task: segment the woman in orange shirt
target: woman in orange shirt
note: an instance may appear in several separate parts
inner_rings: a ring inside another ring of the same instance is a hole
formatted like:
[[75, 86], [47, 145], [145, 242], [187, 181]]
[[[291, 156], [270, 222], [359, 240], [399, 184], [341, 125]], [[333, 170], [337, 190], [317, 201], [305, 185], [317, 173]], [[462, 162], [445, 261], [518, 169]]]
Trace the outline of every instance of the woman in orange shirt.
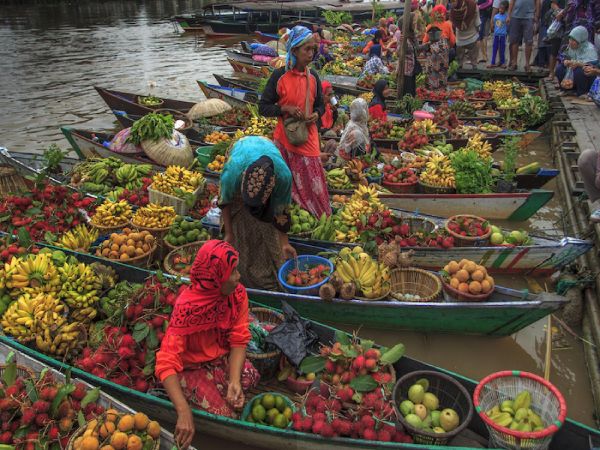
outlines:
[[423, 39], [423, 43], [429, 43], [429, 30], [434, 26], [440, 29], [442, 33], [441, 37], [446, 39], [451, 48], [455, 46], [456, 42], [456, 37], [454, 33], [451, 21], [446, 20], [447, 10], [444, 5], [438, 4], [433, 8], [431, 12], [432, 22], [426, 27], [426, 31]]
[[190, 272], [191, 285], [181, 289], [173, 310], [166, 333], [156, 357], [155, 373], [165, 388], [177, 412], [175, 435], [179, 448], [185, 449], [191, 444], [195, 430], [190, 404], [211, 413], [235, 418], [237, 412], [244, 404], [244, 392], [259, 383], [260, 375], [246, 358], [246, 347], [251, 338], [248, 315], [248, 299], [245, 288], [239, 283], [240, 275], [237, 269], [239, 256], [236, 250], [225, 241], [209, 240], [198, 251]]
[[[308, 65], [312, 62], [315, 50], [315, 46], [311, 31], [302, 26], [297, 26], [292, 29], [286, 45], [287, 53], [285, 68], [276, 69], [269, 79], [258, 105], [260, 114], [267, 117], [277, 117], [278, 121], [273, 138], [292, 174], [293, 179], [292, 192], [292, 200], [317, 218], [324, 214], [331, 215], [331, 210], [325, 174], [321, 162], [320, 141], [316, 122], [325, 112], [319, 77], [317, 72], [308, 69]], [[290, 144], [283, 123], [286, 118], [294, 118], [302, 120], [307, 124], [308, 138], [303, 144], [297, 146]], [[309, 113], [304, 112], [307, 93], [307, 76], [308, 80]]]

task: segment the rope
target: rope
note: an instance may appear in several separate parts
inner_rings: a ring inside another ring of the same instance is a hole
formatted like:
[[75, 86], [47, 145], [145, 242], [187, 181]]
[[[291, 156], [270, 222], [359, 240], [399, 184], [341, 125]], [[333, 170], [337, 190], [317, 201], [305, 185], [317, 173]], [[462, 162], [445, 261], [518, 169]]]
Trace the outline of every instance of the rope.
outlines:
[[594, 282], [594, 277], [590, 276], [586, 276], [575, 280], [561, 280], [557, 283], [556, 290], [557, 295], [563, 295], [570, 289], [578, 286], [582, 288], [582, 289], [590, 285]]

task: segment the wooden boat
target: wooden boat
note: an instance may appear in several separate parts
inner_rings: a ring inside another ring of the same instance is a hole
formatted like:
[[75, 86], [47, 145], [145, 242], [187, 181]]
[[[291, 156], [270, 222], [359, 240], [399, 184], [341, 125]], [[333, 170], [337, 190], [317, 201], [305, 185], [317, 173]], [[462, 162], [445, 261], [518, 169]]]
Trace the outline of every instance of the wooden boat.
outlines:
[[234, 88], [242, 89], [250, 91], [256, 91], [258, 86], [258, 82], [256, 80], [236, 78], [237, 77], [226, 77], [218, 74], [212, 73], [213, 76], [219, 85], [223, 87]]
[[269, 33], [265, 33], [261, 31], [255, 31], [255, 36], [257, 41], [261, 43], [267, 43], [274, 40], [279, 40], [280, 36], [277, 34]]
[[234, 72], [243, 74], [249, 76], [260, 78], [267, 76], [269, 76], [271, 71], [269, 66], [259, 66], [255, 64], [251, 64], [239, 61], [231, 60], [233, 59], [227, 58], [228, 61], [234, 70]]
[[[393, 449], [410, 449], [419, 450], [427, 447], [418, 445], [387, 442], [375, 442], [342, 438], [324, 439], [320, 436], [294, 431], [290, 429], [279, 429], [217, 416], [194, 408], [193, 413], [196, 428], [218, 438], [270, 449], [280, 448], [322, 450]], [[79, 377], [117, 397], [126, 397], [129, 406], [145, 413], [165, 426], [175, 424], [176, 416], [173, 412], [173, 405], [162, 391], [156, 389], [149, 393], [143, 393], [120, 386], [105, 379], [101, 379], [57, 359], [48, 356], [5, 336], [0, 336], [0, 342], [60, 371], [71, 370], [73, 376]], [[590, 440], [600, 439], [600, 432], [575, 421], [568, 419], [554, 436], [549, 450], [588, 450]], [[393, 365], [398, 377], [416, 370], [431, 370], [447, 374], [455, 378], [472, 394], [478, 382], [447, 370], [405, 356]], [[142, 282], [150, 273], [141, 269], [136, 269], [117, 263], [110, 263], [121, 278], [134, 282]], [[311, 328], [323, 343], [330, 343], [334, 341], [337, 330], [317, 322], [311, 321]], [[464, 437], [470, 442], [474, 434], [485, 440], [489, 437], [483, 423], [475, 413]], [[248, 394], [249, 398], [258, 393], [273, 390], [287, 394], [292, 398], [297, 398], [276, 381], [266, 381]], [[482, 446], [473, 444], [462, 444], [463, 446], [446, 446], [450, 450], [466, 450]], [[81, 255], [77, 259], [90, 262], [88, 258]], [[437, 322], [441, 316], [438, 311], [435, 315]]]
[[[0, 364], [5, 364], [8, 357], [11, 353], [15, 355], [15, 361], [17, 365], [23, 366], [28, 368], [38, 377], [42, 371], [49, 371], [57, 381], [64, 382], [66, 378], [64, 372], [50, 367], [39, 360], [3, 342], [0, 342]], [[101, 389], [98, 400], [98, 403], [106, 409], [112, 408], [123, 414], [134, 414], [138, 412]], [[160, 444], [159, 450], [171, 450], [176, 447], [174, 436], [165, 427], [161, 427]], [[73, 383], [83, 383], [88, 390], [94, 389], [94, 385], [82, 378], [71, 377]]]
[[204, 30], [203, 25], [209, 20], [215, 20], [244, 21], [247, 19], [248, 13], [237, 8], [236, 6], [229, 3], [215, 3], [203, 7], [201, 11], [195, 14], [191, 14], [175, 16], [171, 19], [174, 23], [180, 26], [184, 32], [201, 32]]
[[218, 98], [228, 103], [233, 107], [244, 107], [251, 103], [255, 103], [258, 101], [259, 97], [256, 92], [235, 88], [229, 88], [217, 85], [207, 83], [203, 81], [197, 81], [200, 88], [207, 98]]
[[264, 66], [268, 66], [268, 63], [260, 61], [256, 61], [252, 58], [252, 54], [238, 50], [234, 49], [227, 49], [225, 50], [228, 60], [240, 62], [247, 64], [254, 65], [259, 67]]

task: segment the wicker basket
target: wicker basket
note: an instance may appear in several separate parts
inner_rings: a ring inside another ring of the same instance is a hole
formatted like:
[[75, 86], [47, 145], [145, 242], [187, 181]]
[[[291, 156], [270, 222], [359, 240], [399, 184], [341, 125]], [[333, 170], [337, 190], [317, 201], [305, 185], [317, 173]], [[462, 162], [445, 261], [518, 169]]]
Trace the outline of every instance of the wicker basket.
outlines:
[[99, 235], [108, 235], [122, 231], [122, 229], [128, 226], [130, 224], [127, 222], [120, 225], [112, 226], [105, 226], [97, 225], [90, 221], [89, 224], [92, 227], [98, 230]]
[[415, 193], [418, 185], [418, 181], [411, 183], [396, 183], [387, 181], [383, 181], [382, 185], [389, 190], [394, 193]]
[[417, 232], [421, 231], [427, 234], [434, 232], [438, 227], [436, 223], [431, 220], [424, 217], [418, 216], [411, 216], [407, 217], [401, 217], [401, 224], [408, 223], [409, 227], [409, 232], [411, 235]]
[[5, 196], [15, 192], [23, 191], [27, 190], [27, 184], [25, 180], [13, 167], [7, 166], [0, 166], [0, 195]]
[[[66, 450], [74, 450], [74, 444], [78, 437], [82, 437], [85, 432], [87, 428], [87, 424], [77, 429], [69, 439], [66, 446]], [[159, 438], [155, 440], [153, 445], [152, 450], [160, 450], [161, 439], [159, 435]], [[105, 414], [101, 416], [101, 417], [105, 417]], [[101, 444], [103, 439], [100, 439]], [[121, 417], [121, 415], [118, 416]]]
[[[281, 355], [281, 351], [278, 349], [271, 352], [265, 353], [258, 353], [248, 352], [246, 356], [252, 363], [261, 375], [261, 379], [266, 381], [275, 375], [279, 367]], [[267, 308], [258, 307], [250, 308], [250, 311], [257, 319], [260, 323], [270, 323], [276, 325], [278, 325], [284, 322], [284, 315], [278, 312]]]
[[135, 229], [141, 231], [147, 231], [155, 237], [159, 245], [162, 245], [164, 237], [167, 234], [171, 227], [171, 224], [167, 227], [163, 228], [151, 228], [137, 225], [130, 221], [129, 226], [130, 228]]
[[492, 230], [490, 225], [487, 234], [480, 236], [463, 236], [449, 229], [449, 223], [457, 219], [462, 218], [472, 218], [482, 222], [486, 222], [485, 219], [478, 216], [467, 214], [461, 214], [459, 215], [455, 215], [450, 217], [445, 221], [444, 226], [449, 235], [454, 238], [455, 246], [460, 247], [477, 247], [484, 246], [488, 245]]
[[[438, 299], [442, 290], [442, 284], [438, 276], [430, 272], [416, 268], [403, 268], [399, 269], [393, 269], [390, 274], [391, 278], [391, 293], [398, 293], [416, 295], [421, 296], [420, 300], [414, 300], [417, 302], [429, 302]], [[407, 300], [399, 300], [402, 301], [409, 301]]]
[[[476, 411], [485, 424], [490, 434], [490, 447], [498, 447], [511, 450], [529, 449], [544, 450], [549, 447], [553, 434], [557, 432], [566, 419], [567, 411], [565, 400], [557, 388], [546, 380], [532, 373], [517, 371], [502, 371], [490, 375], [481, 380], [474, 392], [473, 399]], [[513, 430], [499, 425], [492, 421], [485, 412], [506, 400], [513, 400], [522, 390], [528, 390], [531, 395], [531, 402], [532, 408], [548, 426], [543, 430], [535, 432], [525, 432]]]
[[154, 255], [158, 247], [155, 241], [151, 249], [147, 253], [124, 260], [116, 259], [112, 259], [101, 256], [100, 257], [109, 261], [117, 262], [137, 267], [143, 268], [147, 268], [153, 263], [154, 259]]
[[471, 294], [462, 292], [454, 288], [449, 284], [445, 282], [442, 282], [444, 290], [448, 296], [455, 300], [465, 302], [478, 302], [487, 300], [494, 292], [495, 286], [488, 293], [476, 295]]
[[426, 184], [419, 180], [418, 184], [420, 193], [435, 194], [453, 194], [456, 192], [455, 188], [447, 187], [439, 187]]
[[[169, 206], [173, 207], [177, 215], [185, 216], [190, 208], [184, 199], [153, 189], [152, 185], [148, 186], [149, 202], [158, 204], [162, 206]], [[192, 194], [194, 197], [194, 204], [198, 198], [204, 190], [204, 181]]]
[[[165, 271], [171, 275], [175, 276], [179, 276], [183, 275], [173, 267], [171, 260], [178, 254], [183, 254], [186, 256], [195, 256], [200, 248], [203, 246], [206, 241], [197, 241], [180, 246], [173, 249], [168, 253], [164, 259], [163, 264]], [[166, 241], [164, 245], [168, 245]]]
[[[396, 383], [393, 393], [393, 404], [398, 420], [413, 438], [416, 444], [437, 445], [444, 445], [451, 439], [463, 431], [469, 424], [473, 415], [473, 407], [471, 397], [465, 388], [453, 378], [443, 373], [431, 371], [415, 371], [404, 375]], [[399, 404], [408, 397], [408, 389], [421, 378], [426, 378], [429, 382], [429, 391], [439, 398], [440, 409], [453, 408], [459, 416], [461, 422], [454, 430], [444, 433], [429, 432], [414, 427], [407, 422], [399, 410]]]
[[[35, 379], [36, 375], [34, 371], [29, 368], [28, 367], [17, 364], [16, 367], [16, 373], [17, 377], [20, 377], [24, 379]], [[2, 378], [7, 367], [7, 365], [3, 364], [4, 365], [0, 365], [0, 378]]]
[[172, 109], [168, 109], [155, 109], [155, 113], [168, 114], [172, 115], [175, 121], [180, 120], [184, 121], [185, 125], [177, 130], [181, 132], [190, 129], [193, 125], [193, 121], [184, 113], [180, 111]]
[[370, 298], [364, 297], [357, 295], [354, 297], [358, 300], [370, 302], [388, 300], [391, 290], [391, 283], [387, 282], [386, 283], [383, 289], [384, 294], [378, 297], [374, 298]]
[[155, 105], [149, 105], [143, 102], [142, 99], [147, 97], [143, 96], [138, 96], [137, 99], [137, 103], [142, 106], [150, 109], [154, 109], [159, 108], [164, 104], [164, 100], [162, 99], [157, 99], [161, 102]]

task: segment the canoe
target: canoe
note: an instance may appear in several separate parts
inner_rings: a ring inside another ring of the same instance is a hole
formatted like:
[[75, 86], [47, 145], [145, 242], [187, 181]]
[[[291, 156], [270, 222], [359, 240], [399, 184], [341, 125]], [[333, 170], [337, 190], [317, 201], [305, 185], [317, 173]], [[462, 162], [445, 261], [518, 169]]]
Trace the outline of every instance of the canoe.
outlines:
[[244, 79], [233, 77], [226, 77], [218, 74], [212, 73], [213, 76], [219, 85], [223, 87], [234, 88], [242, 89], [252, 91], [256, 91], [258, 84], [256, 80]]
[[529, 191], [510, 193], [473, 194], [429, 194], [419, 193], [397, 194], [380, 194], [381, 201], [388, 207], [392, 209], [402, 209], [412, 211], [418, 211], [425, 214], [434, 214], [449, 217], [459, 212], [463, 214], [473, 214], [491, 220], [525, 221], [531, 217], [553, 197], [554, 191], [539, 189], [533, 189]]
[[[376, 442], [343, 438], [324, 439], [316, 435], [294, 431], [290, 429], [278, 429], [214, 415], [194, 408], [193, 413], [196, 429], [224, 440], [237, 442], [268, 449], [299, 449], [324, 450], [391, 449], [418, 449], [429, 448], [420, 445], [385, 442]], [[140, 393], [94, 376], [57, 359], [52, 358], [4, 336], [0, 336], [0, 342], [60, 371], [71, 369], [72, 374], [100, 387], [110, 395], [126, 397], [129, 406], [145, 413], [165, 426], [174, 424], [176, 420], [172, 404], [162, 390], [154, 390], [150, 393]], [[575, 421], [568, 419], [555, 435], [549, 448], [551, 450], [588, 450], [590, 439], [600, 439], [600, 432]], [[393, 365], [398, 377], [416, 370], [432, 370], [454, 377], [472, 395], [476, 386], [476, 381], [447, 370], [405, 356]], [[464, 438], [471, 443], [474, 435], [486, 440], [488, 435], [484, 425], [478, 415], [474, 414]], [[311, 328], [318, 336], [321, 343], [331, 343], [335, 338], [335, 333], [340, 331], [311, 320]], [[139, 282], [151, 273], [140, 270], [127, 270], [115, 262], [115, 269], [122, 279]], [[274, 382], [265, 382], [249, 393], [248, 397], [261, 392], [276, 390], [285, 394], [287, 390]], [[466, 450], [481, 446], [473, 444], [464, 446], [446, 446], [447, 450]]]
[[228, 61], [234, 70], [234, 72], [258, 78], [262, 78], [270, 75], [270, 68], [267, 66], [259, 66], [255, 64], [250, 64], [239, 61], [231, 60], [233, 59], [227, 58]]
[[197, 81], [200, 88], [206, 97], [207, 98], [217, 98], [222, 100], [234, 107], [245, 107], [249, 104], [258, 102], [259, 97], [256, 92], [254, 92], [242, 89], [225, 87], [218, 85], [210, 84], [203, 81]]
[[280, 36], [277, 34], [270, 33], [266, 33], [261, 31], [255, 31], [255, 37], [258, 42], [263, 43], [267, 43], [274, 40], [279, 40]]
[[257, 66], [259, 67], [264, 66], [268, 66], [268, 63], [261, 61], [256, 61], [252, 58], [252, 54], [250, 53], [234, 49], [226, 49], [225, 51], [228, 59], [231, 60]]
[[201, 12], [194, 14], [189, 14], [174, 16], [171, 20], [180, 26], [184, 32], [189, 31], [203, 31], [203, 25], [209, 20], [215, 20], [219, 19], [244, 21], [247, 20], [248, 13], [239, 9], [233, 5], [227, 3], [213, 4], [215, 3], [202, 7]]
[[[15, 356], [14, 362], [18, 365], [26, 367], [32, 371], [37, 377], [43, 371], [49, 371], [58, 382], [65, 382], [65, 374], [54, 368], [49, 367], [45, 364], [24, 352], [19, 350], [4, 342], [0, 342], [0, 364], [5, 364], [8, 357], [12, 352]], [[101, 389], [98, 400], [98, 403], [106, 409], [111, 408], [116, 409], [119, 413], [128, 414], [134, 414], [138, 412]], [[176, 446], [174, 436], [164, 426], [161, 427], [160, 444], [159, 450], [171, 450]], [[83, 378], [73, 377], [70, 379], [75, 383], [82, 383], [89, 391], [95, 387]], [[3, 338], [8, 340], [8, 338], [4, 337]]]

